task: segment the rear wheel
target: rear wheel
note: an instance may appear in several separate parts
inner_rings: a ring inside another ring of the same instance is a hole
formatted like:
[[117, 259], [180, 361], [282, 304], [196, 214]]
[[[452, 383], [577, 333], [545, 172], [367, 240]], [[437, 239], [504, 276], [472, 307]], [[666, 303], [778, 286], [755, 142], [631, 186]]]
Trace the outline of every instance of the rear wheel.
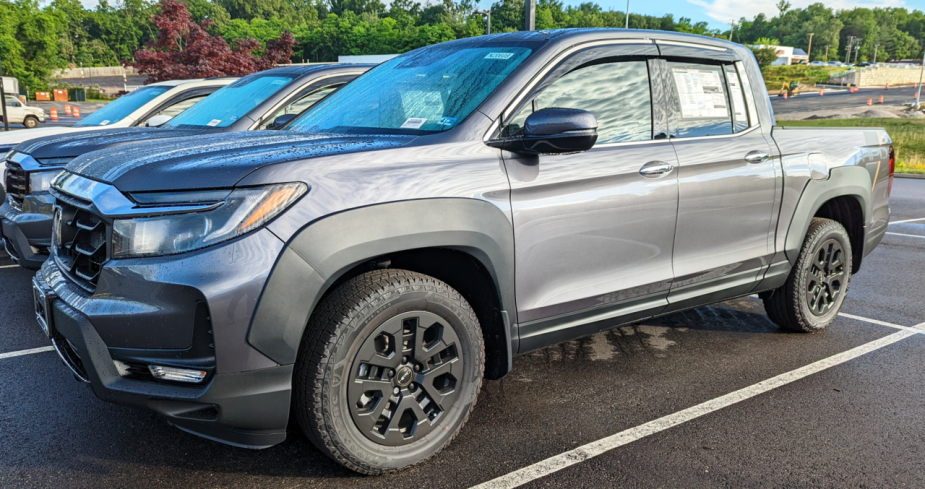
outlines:
[[36, 117], [32, 116], [28, 116], [24, 119], [23, 124], [23, 126], [29, 129], [33, 129], [37, 127], [38, 127], [39, 123], [38, 119]]
[[763, 301], [770, 319], [780, 326], [792, 330], [811, 333], [821, 331], [834, 321], [845, 299], [850, 281], [852, 266], [852, 252], [850, 240], [844, 227], [836, 221], [820, 218], [813, 218], [797, 261], [785, 284]]
[[294, 409], [297, 420], [310, 440], [323, 452], [350, 469], [367, 474], [378, 474], [395, 471], [425, 460], [447, 445], [458, 433], [474, 407], [483, 372], [483, 341], [476, 315], [462, 296], [443, 282], [421, 274], [400, 270], [379, 270], [360, 275], [339, 287], [323, 300], [310, 321], [301, 345], [294, 373]]

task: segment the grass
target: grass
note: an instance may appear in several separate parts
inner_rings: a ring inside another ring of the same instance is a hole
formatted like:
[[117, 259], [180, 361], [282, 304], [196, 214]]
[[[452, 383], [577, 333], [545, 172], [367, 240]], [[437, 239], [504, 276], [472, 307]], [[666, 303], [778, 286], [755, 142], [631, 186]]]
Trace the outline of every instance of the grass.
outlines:
[[763, 77], [768, 90], [772, 92], [778, 92], [784, 83], [788, 83], [792, 81], [798, 81], [801, 85], [812, 87], [814, 83], [825, 83], [829, 80], [831, 72], [847, 71], [847, 67], [822, 66], [802, 65], [790, 65], [788, 66], [769, 66], [762, 70]]
[[885, 128], [891, 137], [896, 155], [896, 172], [903, 173], [925, 174], [925, 119], [890, 119], [868, 118], [851, 118], [853, 119], [778, 121], [780, 126], [805, 127], [809, 126], [820, 127], [880, 127]]

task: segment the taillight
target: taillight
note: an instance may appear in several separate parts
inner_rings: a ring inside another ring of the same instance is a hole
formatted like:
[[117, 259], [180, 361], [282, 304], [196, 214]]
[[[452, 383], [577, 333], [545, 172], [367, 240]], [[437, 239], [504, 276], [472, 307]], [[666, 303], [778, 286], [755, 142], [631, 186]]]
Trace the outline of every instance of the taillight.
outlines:
[[895, 166], [895, 154], [893, 146], [890, 146], [889, 151], [889, 174], [888, 195], [892, 194], [891, 193], [894, 178]]

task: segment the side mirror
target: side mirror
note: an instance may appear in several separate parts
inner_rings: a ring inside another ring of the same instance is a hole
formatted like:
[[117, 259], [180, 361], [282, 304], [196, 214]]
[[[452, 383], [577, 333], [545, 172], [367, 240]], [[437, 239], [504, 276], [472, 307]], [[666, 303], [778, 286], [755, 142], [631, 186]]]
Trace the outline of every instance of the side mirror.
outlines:
[[268, 129], [278, 129], [285, 125], [291, 121], [298, 117], [299, 114], [292, 113], [294, 114], [285, 114], [280, 116], [276, 118], [270, 126], [268, 126]]
[[158, 127], [164, 124], [172, 119], [174, 117], [167, 115], [157, 115], [148, 120], [147, 127]]
[[597, 124], [596, 119], [592, 113], [580, 109], [558, 108], [548, 108], [533, 112], [525, 121], [522, 134], [516, 137], [499, 141], [500, 145], [491, 145], [516, 153], [529, 155], [548, 154], [564, 154], [581, 152], [592, 148], [597, 140]]

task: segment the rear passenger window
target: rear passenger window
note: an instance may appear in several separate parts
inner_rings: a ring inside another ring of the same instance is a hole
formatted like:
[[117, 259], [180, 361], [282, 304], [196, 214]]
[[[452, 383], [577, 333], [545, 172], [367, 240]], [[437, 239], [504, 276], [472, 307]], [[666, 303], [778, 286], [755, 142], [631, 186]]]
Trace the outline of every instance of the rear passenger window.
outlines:
[[728, 86], [733, 116], [734, 132], [738, 133], [748, 128], [749, 124], [744, 93], [744, 89], [736, 69], [733, 65], [723, 65]]
[[[668, 62], [670, 76], [674, 97], [670, 97], [676, 105], [672, 113], [672, 123], [669, 128], [672, 137], [678, 138], [723, 135], [733, 134], [732, 112], [730, 108], [729, 89], [727, 83], [727, 77], [723, 66], [680, 62]], [[737, 82], [738, 92], [741, 98], [741, 86]]]
[[535, 111], [546, 108], [570, 108], [590, 111], [598, 122], [598, 144], [651, 140], [652, 134], [652, 105], [647, 64], [644, 60], [593, 64], [577, 68], [555, 81], [513, 118], [508, 128], [509, 134], [515, 134], [521, 129], [526, 118]]

